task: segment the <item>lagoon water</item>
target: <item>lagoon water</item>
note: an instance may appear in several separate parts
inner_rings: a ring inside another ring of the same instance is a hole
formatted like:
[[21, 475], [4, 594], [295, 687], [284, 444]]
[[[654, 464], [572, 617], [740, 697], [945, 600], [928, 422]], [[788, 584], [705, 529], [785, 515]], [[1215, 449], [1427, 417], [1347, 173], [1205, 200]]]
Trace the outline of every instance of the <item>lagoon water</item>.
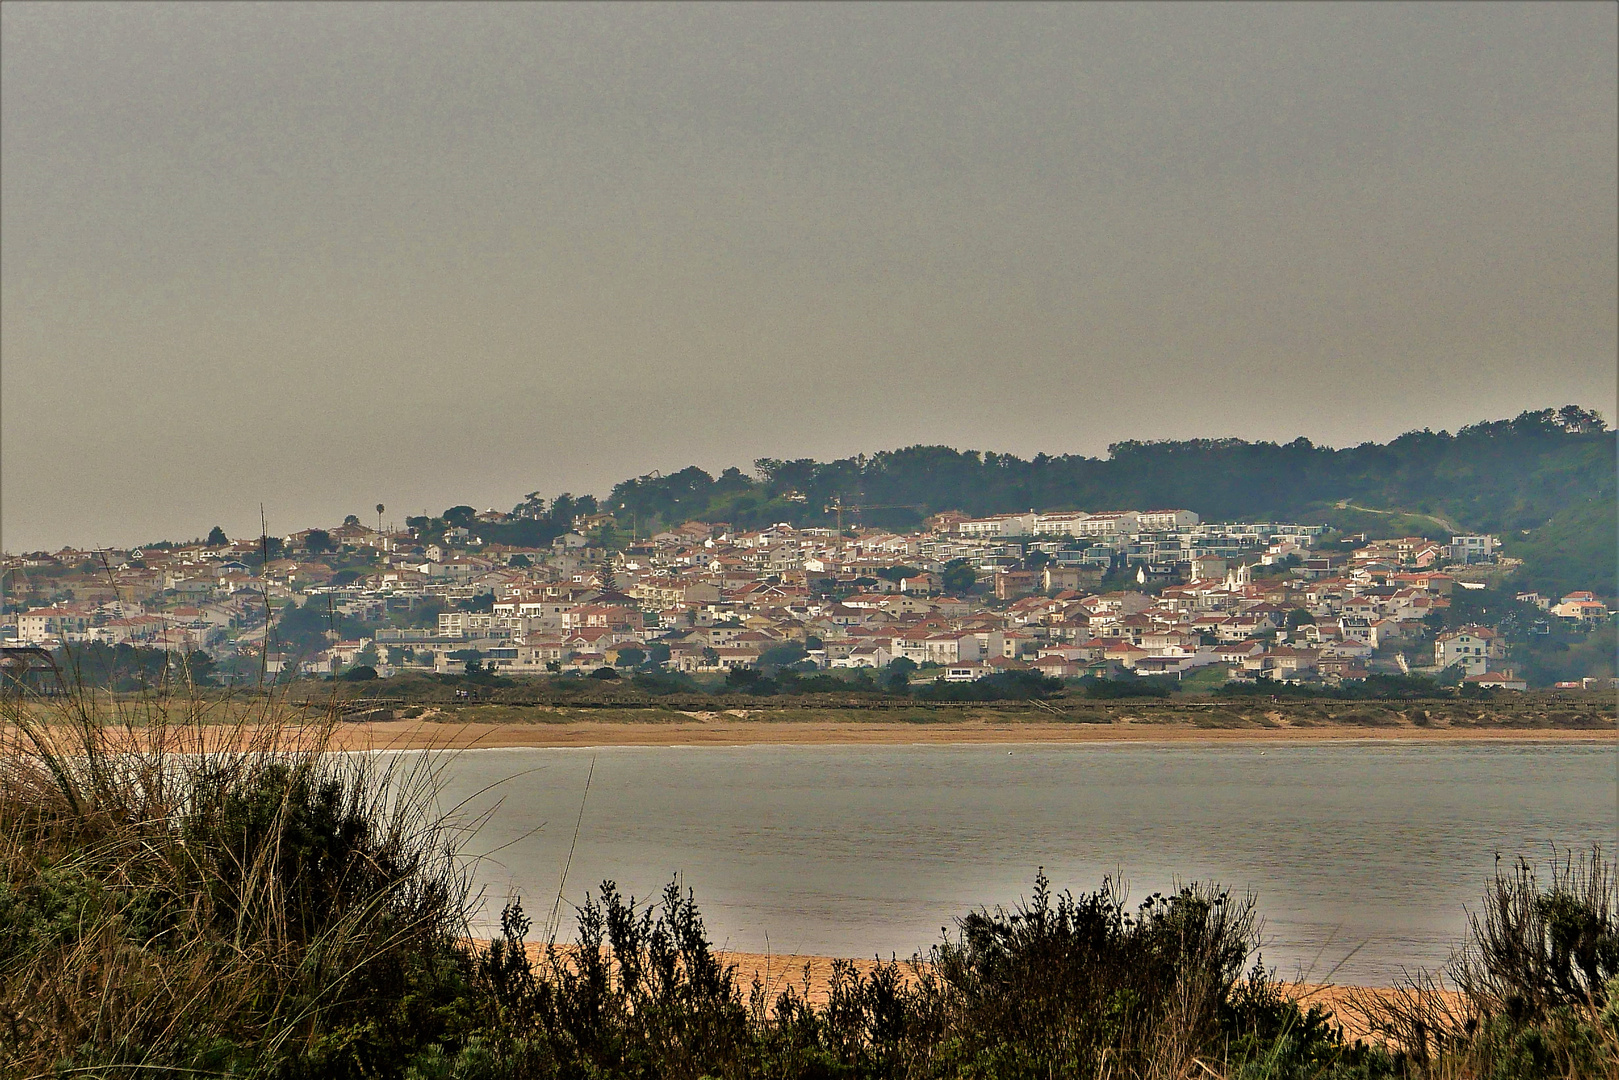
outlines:
[[1123, 873], [1134, 899], [1195, 878], [1257, 892], [1264, 922], [1264, 959], [1285, 977], [1385, 986], [1405, 970], [1437, 967], [1449, 956], [1501, 853], [1547, 857], [1554, 848], [1615, 845], [1616, 762], [1613, 744], [1396, 744], [1367, 742], [1325, 744], [712, 747], [481, 750], [458, 753], [444, 764], [442, 801], [466, 814], [493, 811], [471, 840], [489, 929], [509, 891], [518, 891], [538, 925], [552, 912], [567, 862], [561, 932], [572, 930], [568, 907], [605, 878], [638, 897], [651, 897], [675, 876], [694, 892], [715, 943], [741, 951], [887, 957], [925, 950], [956, 917], [976, 905], [1012, 904], [1029, 895], [1038, 866], [1058, 889], [1090, 890], [1106, 875]]

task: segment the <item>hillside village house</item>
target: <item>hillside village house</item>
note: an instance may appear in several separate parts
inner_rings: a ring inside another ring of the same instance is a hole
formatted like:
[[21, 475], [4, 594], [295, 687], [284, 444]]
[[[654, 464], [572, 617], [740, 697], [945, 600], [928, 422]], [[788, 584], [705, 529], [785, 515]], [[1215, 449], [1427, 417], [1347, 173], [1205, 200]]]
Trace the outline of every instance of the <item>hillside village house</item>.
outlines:
[[[1432, 671], [1460, 663], [1474, 685], [1513, 687], [1505, 641], [1493, 627], [1465, 625], [1433, 639], [1426, 627], [1447, 608], [1456, 577], [1444, 567], [1494, 559], [1494, 538], [1456, 538], [1447, 546], [1415, 536], [1368, 543], [1347, 551], [1317, 549], [1320, 527], [1280, 523], [1206, 523], [1190, 510], [1039, 511], [974, 518], [956, 512], [934, 515], [926, 532], [903, 534], [858, 527], [851, 536], [781, 524], [746, 530], [692, 521], [637, 539], [617, 555], [592, 546], [590, 521], [543, 548], [483, 544], [475, 528], [419, 538], [409, 530], [383, 533], [351, 524], [327, 532], [335, 541], [366, 553], [361, 565], [301, 551], [258, 569], [258, 543], [124, 553], [93, 578], [60, 577], [74, 589], [13, 615], [9, 636], [47, 645], [86, 640], [208, 650], [256, 658], [266, 643], [265, 606], [319, 604], [367, 626], [366, 636], [323, 640], [316, 651], [283, 656], [276, 663], [329, 675], [375, 655], [380, 670], [412, 668], [454, 671], [474, 655], [503, 673], [585, 672], [669, 649], [669, 668], [700, 673], [755, 666], [778, 644], [799, 642], [814, 667], [882, 669], [901, 656], [925, 668], [920, 677], [964, 681], [1008, 670], [1037, 670], [1063, 679], [1101, 672], [1180, 676], [1214, 664], [1229, 677], [1329, 683], [1399, 669], [1394, 654], [1418, 669], [1432, 641]], [[1584, 629], [1612, 616], [1603, 597], [1576, 592], [1534, 601], [1554, 627]], [[5, 557], [19, 578], [34, 563], [64, 568], [91, 562], [90, 553], [64, 552], [48, 557]], [[960, 560], [978, 576], [973, 596], [943, 596], [945, 568]], [[1144, 587], [1102, 589], [1127, 575]], [[434, 615], [400, 626], [427, 605]], [[1310, 614], [1302, 624], [1287, 616], [1301, 608]]]
[[1505, 643], [1494, 629], [1478, 626], [1467, 626], [1440, 634], [1435, 640], [1434, 653], [1435, 666], [1442, 669], [1461, 663], [1468, 675], [1480, 675], [1488, 671], [1491, 663], [1506, 659]]
[[68, 603], [22, 613], [17, 619], [17, 639], [23, 643], [41, 645], [61, 641], [80, 641], [94, 619], [94, 608], [86, 604]]
[[1549, 609], [1552, 615], [1572, 622], [1590, 624], [1602, 621], [1608, 617], [1609, 611], [1606, 604], [1597, 599], [1589, 590], [1565, 595], [1558, 603]]
[[1488, 561], [1492, 558], [1497, 546], [1495, 538], [1487, 535], [1457, 535], [1452, 537], [1449, 546], [1451, 560], [1462, 565]]

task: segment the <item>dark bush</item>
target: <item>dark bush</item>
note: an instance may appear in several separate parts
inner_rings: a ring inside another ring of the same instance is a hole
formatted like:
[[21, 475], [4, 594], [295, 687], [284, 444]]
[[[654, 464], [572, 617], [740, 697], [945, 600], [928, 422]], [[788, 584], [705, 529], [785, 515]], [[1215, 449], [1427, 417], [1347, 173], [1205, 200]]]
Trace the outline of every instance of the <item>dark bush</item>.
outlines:
[[523, 937], [529, 926], [517, 904], [503, 911], [501, 938], [492, 943], [476, 964], [480, 983], [501, 1007], [508, 1045], [542, 1044], [543, 1056], [560, 1075], [597, 1077], [738, 1075], [754, 1049], [754, 1033], [733, 971], [714, 956], [694, 901], [673, 883], [664, 891], [661, 908], [640, 910], [634, 898], [623, 898], [612, 881], [602, 884], [599, 900], [589, 896], [577, 911], [578, 942], [573, 948], [549, 944], [536, 970]]
[[1598, 848], [1577, 861], [1571, 854], [1551, 860], [1548, 883], [1541, 882], [1536, 866], [1521, 857], [1507, 870], [1499, 869], [1484, 899], [1482, 911], [1469, 917], [1470, 942], [1453, 970], [1457, 983], [1465, 992], [1515, 1020], [1543, 1020], [1553, 1008], [1607, 1003], [1608, 982], [1619, 975], [1619, 882]]
[[1135, 698], [1168, 698], [1172, 692], [1167, 685], [1139, 677], [1114, 679], [1098, 679], [1085, 682], [1085, 694], [1088, 699], [1109, 700]]
[[801, 642], [789, 641], [771, 647], [761, 654], [758, 663], [761, 668], [769, 672], [803, 661], [807, 655], [806, 647]]
[[876, 688], [869, 672], [861, 671], [848, 678], [825, 672], [802, 673], [791, 669], [779, 671], [775, 677], [779, 690], [783, 694], [814, 694], [825, 693], [874, 692]]
[[768, 696], [776, 694], [780, 688], [778, 683], [756, 668], [732, 668], [726, 672], [724, 685], [728, 690], [739, 691], [759, 696]]
[[630, 683], [635, 689], [649, 694], [662, 695], [684, 692], [690, 693], [697, 689], [696, 685], [690, 677], [682, 673], [655, 671], [645, 671], [634, 674]]
[[1419, 973], [1404, 981], [1393, 998], [1364, 997], [1356, 1003], [1369, 1019], [1372, 1029], [1426, 1074], [1529, 1079], [1619, 1075], [1619, 881], [1599, 847], [1579, 858], [1569, 852], [1553, 858], [1544, 870], [1521, 858], [1498, 868], [1479, 912], [1470, 916], [1468, 941], [1449, 966], [1449, 982], [1460, 991], [1460, 1003], [1443, 994], [1437, 978]]
[[[463, 1039], [467, 1029], [468, 964], [456, 942], [464, 933], [464, 886], [437, 823], [419, 814], [423, 791], [372, 761], [278, 748], [272, 712], [260, 734], [237, 731], [247, 749], [194, 755], [164, 748], [132, 750], [110, 738], [82, 702], [88, 720], [76, 731], [77, 745], [62, 756], [19, 756], [8, 750], [0, 774], [0, 915], [0, 1055], [6, 1075], [273, 1075], [338, 1077], [401, 1074], [420, 1047], [436, 1040]], [[161, 701], [150, 705], [156, 724], [168, 716]], [[161, 734], [179, 746], [175, 727]]]
[[[1214, 692], [1223, 697], [1269, 697], [1304, 700], [1392, 700], [1397, 701], [1428, 700], [1448, 697], [1447, 690], [1434, 680], [1423, 676], [1374, 674], [1361, 681], [1344, 682], [1335, 686], [1314, 686], [1289, 683], [1262, 677], [1251, 682], [1228, 682]], [[1481, 691], [1487, 696], [1490, 691]]]
[[1030, 670], [1012, 670], [993, 674], [971, 682], [953, 682], [938, 681], [913, 688], [913, 696], [921, 700], [954, 701], [1029, 700], [1044, 698], [1063, 689], [1061, 681], [1047, 677], [1041, 672]]
[[1187, 1061], [1219, 1034], [1221, 1008], [1238, 983], [1257, 938], [1252, 903], [1212, 889], [1189, 887], [1171, 896], [1152, 895], [1132, 913], [1109, 879], [1098, 891], [1077, 899], [1065, 893], [1053, 898], [1044, 875], [1039, 876], [1032, 903], [1012, 911], [976, 912], [959, 921], [961, 937], [934, 950], [938, 1002], [956, 1030], [963, 1060], [1014, 1055], [1023, 1067], [1040, 1073], [1089, 1074], [1102, 1070], [1109, 1058], [1128, 1067], [1144, 1067], [1148, 1051], [1166, 1039], [1182, 1043]]
[[535, 962], [523, 939], [529, 926], [517, 904], [503, 913], [502, 934], [477, 960], [477, 983], [496, 1003], [502, 1024], [497, 1056], [514, 1062], [530, 1054], [525, 1075], [612, 1077], [797, 1077], [900, 1078], [1189, 1075], [1193, 1061], [1226, 1062], [1234, 1075], [1251, 1061], [1268, 1077], [1369, 1077], [1377, 1055], [1348, 1049], [1320, 1011], [1302, 1013], [1260, 967], [1247, 967], [1256, 939], [1252, 902], [1197, 885], [1149, 899], [1131, 912], [1111, 882], [1084, 898], [1053, 897], [1044, 876], [1037, 877], [1034, 901], [1013, 911], [977, 911], [958, 921], [958, 933], [920, 962], [878, 964], [863, 974], [846, 961], [836, 963], [826, 1003], [815, 1007], [789, 985], [772, 999], [758, 982], [745, 997], [734, 971], [714, 957], [693, 899], [671, 884], [657, 906], [642, 906], [608, 882], [579, 908], [577, 947], [548, 946]]

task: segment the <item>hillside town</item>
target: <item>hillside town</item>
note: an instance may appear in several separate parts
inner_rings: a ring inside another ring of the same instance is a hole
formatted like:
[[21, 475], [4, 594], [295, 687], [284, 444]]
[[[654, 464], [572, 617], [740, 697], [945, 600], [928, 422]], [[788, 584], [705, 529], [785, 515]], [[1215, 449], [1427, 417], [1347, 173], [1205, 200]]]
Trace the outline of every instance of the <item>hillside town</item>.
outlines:
[[[352, 516], [334, 528], [232, 540], [216, 529], [207, 541], [129, 549], [4, 555], [4, 645], [47, 649], [96, 644], [205, 655], [215, 676], [224, 682], [409, 672], [558, 675], [629, 669], [708, 675], [758, 668], [902, 670], [909, 679], [969, 682], [1006, 671], [1036, 671], [1056, 679], [1160, 677], [1337, 685], [1379, 673], [1443, 675], [1473, 687], [1524, 690], [1531, 682], [1514, 664], [1514, 641], [1588, 632], [1613, 618], [1607, 599], [1584, 590], [1558, 596], [1510, 590], [1511, 565], [1493, 536], [1377, 538], [1333, 536], [1321, 526], [1268, 522], [1209, 523], [1185, 509], [1036, 512], [976, 518], [938, 513], [916, 532], [779, 526], [749, 531], [695, 520], [645, 536], [625, 536], [610, 513], [581, 514], [546, 547], [485, 542], [478, 530], [513, 516], [464, 508], [440, 528], [384, 526]], [[1514, 598], [1503, 618], [1457, 621], [1452, 608], [1470, 592], [1504, 587]], [[1558, 686], [1590, 686], [1600, 680], [1585, 676]]]

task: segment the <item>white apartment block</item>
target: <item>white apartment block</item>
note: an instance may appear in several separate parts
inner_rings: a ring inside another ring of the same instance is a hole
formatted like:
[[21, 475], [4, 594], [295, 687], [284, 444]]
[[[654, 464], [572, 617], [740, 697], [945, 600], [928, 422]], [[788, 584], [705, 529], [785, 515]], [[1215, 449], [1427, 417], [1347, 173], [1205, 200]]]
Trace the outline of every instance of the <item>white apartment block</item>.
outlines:
[[1159, 509], [1136, 513], [1141, 531], [1167, 531], [1190, 527], [1199, 524], [1201, 519], [1195, 512], [1182, 509]]
[[1081, 523], [1090, 517], [1088, 513], [1076, 511], [1036, 515], [1034, 531], [1037, 535], [1065, 535], [1074, 536], [1083, 535], [1079, 530]]
[[1087, 537], [1108, 536], [1138, 533], [1141, 529], [1138, 513], [1131, 511], [1117, 511], [1092, 514], [1076, 524], [1074, 535]]
[[84, 635], [92, 620], [90, 613], [60, 608], [44, 608], [21, 613], [17, 619], [17, 637], [21, 643], [45, 645], [60, 640], [76, 640]]
[[1034, 531], [1039, 515], [1031, 512], [1023, 515], [1006, 515], [966, 520], [959, 523], [957, 527], [958, 534], [963, 537], [986, 538], [1031, 535]]

